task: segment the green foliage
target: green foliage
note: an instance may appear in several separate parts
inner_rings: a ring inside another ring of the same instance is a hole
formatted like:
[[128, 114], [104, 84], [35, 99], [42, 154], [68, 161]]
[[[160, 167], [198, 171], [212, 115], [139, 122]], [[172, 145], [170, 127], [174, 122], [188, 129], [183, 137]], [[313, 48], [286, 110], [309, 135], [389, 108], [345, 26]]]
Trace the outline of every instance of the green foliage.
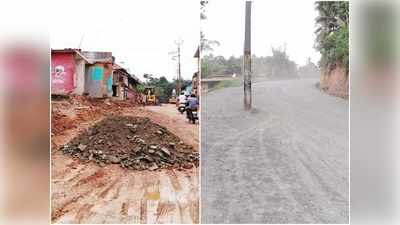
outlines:
[[241, 80], [226, 80], [228, 81], [224, 81], [216, 82], [213, 86], [212, 84], [209, 88], [209, 91], [211, 91], [223, 88], [232, 87], [237, 87], [241, 85]]
[[206, 13], [206, 5], [208, 4], [208, 0], [200, 0], [200, 19], [203, 20], [207, 18]]
[[[215, 49], [213, 48], [216, 47], [220, 45], [220, 42], [219, 42], [215, 40], [211, 40], [207, 39], [205, 34], [201, 29], [200, 32], [200, 48], [201, 52], [211, 52]], [[209, 2], [208, 0], [201, 0], [200, 3], [200, 20], [207, 20], [206, 9]]]
[[[252, 58], [252, 73], [256, 76], [261, 76], [273, 78], [290, 78], [297, 77], [297, 67], [296, 63], [290, 60], [285, 50], [281, 48], [272, 48], [272, 56], [260, 57], [253, 55]], [[237, 57], [232, 56], [227, 59], [222, 56], [214, 56], [212, 53], [203, 57], [202, 62], [202, 75], [204, 79], [209, 76], [222, 75], [230, 75], [235, 74], [239, 76], [242, 74], [242, 70], [243, 56]]]
[[[152, 74], [146, 74], [143, 76], [147, 79], [146, 80], [145, 86], [154, 86], [155, 88], [155, 94], [159, 101], [163, 103], [167, 103], [172, 94], [172, 90], [177, 88], [177, 80], [174, 80], [171, 82], [168, 81], [164, 75], [159, 78], [154, 77]], [[192, 80], [184, 80], [182, 81], [181, 82], [181, 86], [184, 86], [192, 82], [190, 81]], [[142, 92], [144, 91], [144, 85], [138, 85], [138, 90]]]
[[151, 74], [145, 74], [144, 76], [146, 79], [146, 86], [154, 86], [155, 88], [155, 94], [158, 99], [162, 102], [164, 102], [169, 98], [170, 94], [165, 91], [169, 88], [169, 83], [167, 79], [163, 76], [159, 77], [161, 78], [156, 78]]
[[222, 56], [215, 56], [212, 54], [203, 57], [202, 62], [202, 74], [204, 78], [209, 76], [210, 74], [215, 75], [224, 75], [241, 74], [241, 71], [242, 57], [238, 58], [232, 56], [228, 59], [226, 59]]
[[168, 96], [165, 92], [165, 89], [163, 87], [157, 86], [155, 88], [155, 95], [160, 98], [164, 98], [163, 99]]
[[144, 93], [144, 85], [140, 84], [138, 86], [137, 84], [137, 89], [140, 93]]
[[200, 31], [200, 48], [202, 52], [210, 52], [214, 51], [214, 47], [216, 47], [220, 45], [220, 42], [219, 42], [215, 40], [210, 40], [206, 38], [204, 32], [202, 31]]
[[349, 6], [348, 2], [320, 1], [322, 2], [316, 2], [316, 9], [319, 13], [319, 16], [315, 19], [318, 26], [317, 30], [315, 31], [316, 35], [315, 47], [322, 55], [320, 63], [320, 66], [330, 70], [334, 69], [337, 65], [344, 66], [348, 70], [349, 52], [348, 50], [349, 46], [349, 32], [348, 28], [349, 20]]

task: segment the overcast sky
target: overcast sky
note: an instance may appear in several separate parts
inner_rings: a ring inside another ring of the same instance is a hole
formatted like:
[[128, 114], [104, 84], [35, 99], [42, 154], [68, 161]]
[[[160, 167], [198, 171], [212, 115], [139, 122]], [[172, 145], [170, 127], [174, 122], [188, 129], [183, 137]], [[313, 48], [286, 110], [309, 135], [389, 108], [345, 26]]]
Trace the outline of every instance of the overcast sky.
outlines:
[[[314, 34], [315, 28], [315, 19], [317, 15], [313, 1], [288, 1], [253, 0], [252, 7], [252, 53], [258, 56], [272, 55], [271, 46], [283, 46], [286, 42], [286, 49], [290, 58], [300, 65], [305, 64], [307, 57], [311, 57], [312, 61], [315, 63], [319, 61], [320, 55], [313, 47], [315, 38]], [[207, 39], [220, 41], [221, 45], [215, 48], [214, 55], [221, 55], [228, 57], [232, 55], [239, 56], [243, 54], [244, 31], [244, 22], [245, 0], [209, 0], [206, 13], [208, 18], [202, 23], [202, 27]]]
[[199, 42], [199, 2], [195, 0], [167, 0], [113, 1], [100, 0], [92, 1], [62, 0], [64, 1], [52, 1], [50, 27], [51, 48], [78, 48], [83, 35], [82, 50], [103, 51], [112, 51], [117, 63], [124, 62], [123, 66], [127, 67], [141, 79], [143, 73], [152, 73], [157, 76], [165, 75], [170, 82], [177, 73], [177, 62], [172, 60], [168, 53], [176, 49], [174, 41], [178, 39], [183, 39], [181, 62], [182, 77], [189, 80], [197, 69], [196, 61], [193, 57]]
[[[109, 1], [103, 0], [91, 1], [65, 0], [63, 1], [53, 1], [50, 13], [49, 29], [52, 48], [78, 48], [82, 37], [82, 43], [80, 47], [84, 50], [101, 51], [111, 51], [116, 58], [116, 62], [126, 67], [141, 78], [143, 73], [152, 73], [158, 76], [164, 75], [170, 80], [176, 76], [177, 62], [173, 61], [168, 53], [175, 50], [174, 40], [183, 39], [182, 54], [182, 74], [185, 79], [190, 79], [197, 67], [196, 62], [193, 56], [198, 44], [200, 24], [199, 17], [199, 0], [184, 0]], [[314, 20], [317, 15], [312, 1], [283, 1], [253, 0], [252, 15], [252, 53], [261, 56], [271, 55], [271, 46], [283, 46], [286, 42], [286, 48], [290, 58], [300, 65], [304, 64], [309, 55], [313, 62], [318, 62], [320, 55], [313, 47], [315, 38], [314, 34], [315, 26]], [[210, 0], [207, 9], [207, 19], [202, 26], [207, 38], [220, 41], [221, 45], [215, 49], [214, 54], [221, 55], [228, 57], [232, 55], [238, 56], [242, 54], [243, 48], [244, 26], [244, 0]]]

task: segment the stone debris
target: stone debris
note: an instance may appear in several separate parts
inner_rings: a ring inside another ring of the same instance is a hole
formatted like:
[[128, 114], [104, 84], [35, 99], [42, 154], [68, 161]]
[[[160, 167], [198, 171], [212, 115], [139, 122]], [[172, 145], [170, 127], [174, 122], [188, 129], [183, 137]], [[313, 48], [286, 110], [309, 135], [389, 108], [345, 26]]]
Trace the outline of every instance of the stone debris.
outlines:
[[86, 146], [87, 145], [79, 144], [77, 148], [81, 150], [81, 151], [85, 150]]
[[170, 154], [171, 154], [167, 148], [163, 147], [161, 149], [162, 153], [163, 151], [166, 155], [170, 156]]
[[[176, 136], [160, 125], [151, 122], [148, 118], [142, 117], [133, 117], [113, 116], [105, 119], [99, 122], [73, 139], [71, 142], [61, 147], [63, 153], [87, 162], [94, 162], [101, 166], [108, 164], [118, 164], [124, 168], [136, 170], [156, 170], [166, 168], [188, 169], [199, 165], [199, 156], [197, 151], [193, 150], [193, 147], [184, 143]], [[135, 130], [134, 134], [132, 134], [132, 130]]]

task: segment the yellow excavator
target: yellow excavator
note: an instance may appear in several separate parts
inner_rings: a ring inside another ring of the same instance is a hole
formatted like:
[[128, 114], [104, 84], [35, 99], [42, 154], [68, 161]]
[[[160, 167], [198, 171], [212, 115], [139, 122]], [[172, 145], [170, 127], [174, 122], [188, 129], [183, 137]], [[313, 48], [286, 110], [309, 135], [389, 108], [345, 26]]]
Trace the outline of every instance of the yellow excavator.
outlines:
[[144, 91], [144, 92], [146, 96], [146, 103], [149, 105], [156, 105], [157, 103], [156, 95], [155, 94], [155, 87], [153, 86], [145, 86]]

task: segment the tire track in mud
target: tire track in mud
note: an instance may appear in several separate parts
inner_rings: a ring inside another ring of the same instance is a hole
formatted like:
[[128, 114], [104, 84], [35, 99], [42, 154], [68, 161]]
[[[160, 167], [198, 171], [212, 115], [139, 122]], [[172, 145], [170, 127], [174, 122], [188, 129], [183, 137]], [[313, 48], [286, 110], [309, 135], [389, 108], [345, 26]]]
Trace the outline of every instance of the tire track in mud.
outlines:
[[[52, 223], [141, 223], [155, 221], [175, 223], [199, 223], [199, 213], [198, 168], [179, 171], [175, 170], [158, 172], [150, 171], [127, 171], [112, 164], [102, 168], [92, 164], [78, 164], [72, 159], [59, 154], [55, 150], [52, 154]], [[161, 113], [150, 112], [143, 110], [127, 109], [123, 115], [149, 116], [156, 122], [160, 122], [169, 129], [180, 134], [185, 133], [185, 129], [193, 129], [193, 126], [183, 127], [186, 123], [169, 119]], [[61, 145], [66, 143], [81, 131], [92, 125], [97, 121], [80, 123], [79, 128], [65, 132], [65, 135], [53, 137], [57, 140], [53, 144]], [[191, 144], [198, 143], [197, 139], [191, 140]], [[165, 196], [176, 196], [175, 198], [169, 199]], [[102, 176], [101, 170], [107, 171]], [[104, 116], [95, 120], [100, 121]], [[185, 140], [190, 136], [186, 135]], [[160, 192], [161, 188], [165, 192]], [[178, 217], [170, 215], [179, 215]]]
[[[142, 173], [134, 175], [130, 173], [126, 176], [117, 176], [117, 179], [113, 179], [106, 181], [107, 185], [99, 189], [92, 189], [92, 193], [83, 194], [72, 203], [65, 205], [72, 209], [59, 214], [59, 218], [63, 216], [68, 212], [69, 216], [60, 221], [79, 222], [100, 222], [109, 223], [118, 221], [122, 221], [127, 223], [138, 222], [162, 222], [187, 221], [198, 222], [198, 196], [190, 194], [197, 191], [197, 186], [193, 183], [194, 177], [178, 171], [158, 172], [156, 176], [149, 176], [150, 172], [146, 171]], [[73, 189], [79, 189], [94, 183], [96, 171], [80, 178], [81, 185], [75, 185]], [[86, 206], [95, 202], [94, 206], [90, 207]], [[53, 216], [54, 221], [59, 219]], [[104, 182], [98, 180], [96, 182]], [[137, 181], [132, 181], [132, 178]]]

